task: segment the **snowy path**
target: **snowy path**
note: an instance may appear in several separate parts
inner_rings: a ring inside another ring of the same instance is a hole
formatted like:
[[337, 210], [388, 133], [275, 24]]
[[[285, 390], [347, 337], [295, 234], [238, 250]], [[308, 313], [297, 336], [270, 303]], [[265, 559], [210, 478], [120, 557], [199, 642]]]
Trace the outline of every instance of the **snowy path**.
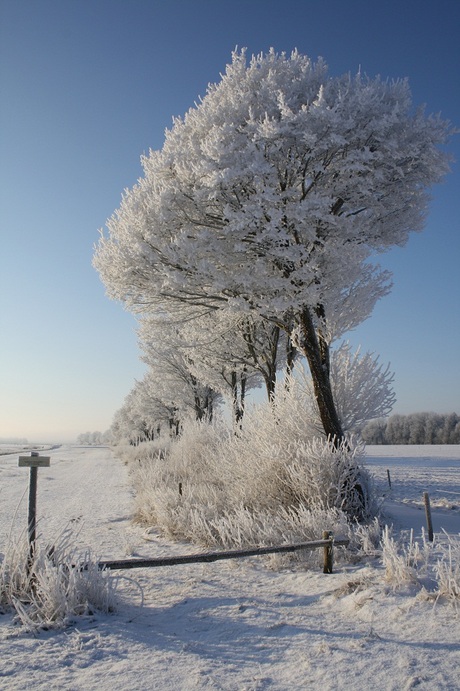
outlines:
[[[208, 689], [260, 691], [366, 689], [400, 691], [413, 688], [425, 690], [457, 689], [460, 664], [460, 621], [452, 607], [416, 599], [413, 592], [394, 593], [382, 584], [382, 569], [377, 559], [356, 565], [338, 566], [333, 576], [299, 570], [269, 571], [264, 560], [255, 560], [137, 570], [129, 574], [133, 581], [121, 580], [119, 612], [80, 619], [65, 631], [43, 631], [35, 636], [18, 632], [9, 615], [0, 616], [0, 689], [22, 690], [112, 691], [116, 689], [135, 691], [182, 691]], [[79, 542], [104, 557], [121, 557], [128, 552], [145, 555], [183, 552], [191, 548], [162, 540], [145, 542], [142, 529], [129, 523], [131, 500], [126, 468], [106, 449], [67, 448], [51, 451], [51, 468], [39, 472], [39, 511], [43, 535], [56, 532], [70, 519], [81, 525]], [[17, 468], [17, 456], [0, 459], [0, 549], [19, 495], [25, 490], [27, 471]], [[18, 530], [25, 520], [26, 504], [17, 516]], [[141, 588], [145, 601], [141, 607]]]
[[[123, 557], [129, 549], [128, 542], [132, 527], [130, 522], [132, 499], [126, 467], [114, 459], [112, 452], [107, 448], [92, 448], [65, 446], [47, 451], [40, 451], [41, 456], [50, 456], [50, 467], [38, 469], [37, 530], [47, 542], [52, 542], [69, 525], [75, 532], [76, 545], [90, 548], [100, 558]], [[6, 535], [12, 527], [15, 536], [25, 531], [27, 524], [27, 511], [29, 472], [27, 468], [18, 468], [18, 454], [0, 457], [0, 545], [4, 544]]]

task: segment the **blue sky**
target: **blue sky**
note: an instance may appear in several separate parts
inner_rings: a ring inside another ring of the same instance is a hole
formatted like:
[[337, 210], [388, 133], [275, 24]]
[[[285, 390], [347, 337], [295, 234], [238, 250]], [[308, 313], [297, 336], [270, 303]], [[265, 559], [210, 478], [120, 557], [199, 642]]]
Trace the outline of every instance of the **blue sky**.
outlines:
[[[122, 190], [133, 185], [141, 174], [140, 154], [162, 146], [165, 128], [204, 94], [208, 83], [218, 80], [235, 46], [248, 48], [248, 53], [297, 49], [314, 59], [323, 55], [333, 75], [360, 70], [371, 76], [409, 77], [415, 105], [426, 103], [428, 112], [439, 112], [460, 127], [460, 3], [456, 0], [406, 0], [378, 2], [371, 0], [45, 0], [0, 0], [0, 437], [19, 436], [34, 441], [73, 441], [81, 432], [107, 429], [137, 377], [142, 378], [133, 317], [107, 298], [91, 261], [98, 230], [119, 205]], [[394, 412], [408, 413], [417, 411], [460, 412], [460, 243], [458, 201], [460, 190], [459, 164], [454, 164], [453, 172], [434, 192], [424, 232], [413, 236], [406, 247], [382, 256], [381, 263], [394, 272], [394, 290], [376, 306], [373, 316], [349, 336], [353, 344], [380, 354], [381, 362], [392, 362], [398, 400]], [[460, 161], [460, 136], [448, 147]]]

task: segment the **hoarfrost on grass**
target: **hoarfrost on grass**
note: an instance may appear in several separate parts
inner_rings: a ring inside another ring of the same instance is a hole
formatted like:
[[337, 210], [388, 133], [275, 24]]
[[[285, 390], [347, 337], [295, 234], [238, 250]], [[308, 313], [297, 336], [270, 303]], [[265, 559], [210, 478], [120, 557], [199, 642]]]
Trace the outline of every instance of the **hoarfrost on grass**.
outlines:
[[24, 538], [17, 543], [9, 543], [0, 565], [0, 604], [5, 608], [12, 608], [19, 620], [27, 630], [33, 630], [65, 626], [76, 618], [92, 614], [96, 610], [107, 613], [115, 610], [116, 602], [115, 594], [116, 586], [116, 579], [106, 571], [100, 570], [90, 552], [80, 553], [73, 545], [75, 536], [68, 528], [58, 538], [52, 547], [43, 545], [40, 541], [35, 543], [32, 555], [28, 541]]

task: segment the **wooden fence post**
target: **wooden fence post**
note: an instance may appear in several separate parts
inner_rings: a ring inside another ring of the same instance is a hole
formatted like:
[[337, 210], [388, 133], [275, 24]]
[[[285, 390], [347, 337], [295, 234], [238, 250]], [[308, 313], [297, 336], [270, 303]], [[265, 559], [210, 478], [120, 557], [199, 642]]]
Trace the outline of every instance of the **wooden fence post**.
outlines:
[[324, 554], [323, 573], [327, 574], [331, 574], [333, 571], [333, 536], [332, 532], [325, 530], [327, 531], [323, 531], [323, 540], [329, 540], [329, 544], [324, 546]]
[[433, 542], [434, 537], [433, 532], [433, 528], [431, 512], [430, 501], [428, 492], [424, 492], [424, 499], [426, 519], [427, 523], [428, 535], [428, 541]]
[[[34, 556], [36, 536], [36, 514], [37, 492], [38, 466], [30, 466], [29, 489], [28, 512], [28, 528], [29, 550], [29, 557], [32, 562]], [[39, 456], [38, 452], [31, 452], [31, 457], [37, 457]]]

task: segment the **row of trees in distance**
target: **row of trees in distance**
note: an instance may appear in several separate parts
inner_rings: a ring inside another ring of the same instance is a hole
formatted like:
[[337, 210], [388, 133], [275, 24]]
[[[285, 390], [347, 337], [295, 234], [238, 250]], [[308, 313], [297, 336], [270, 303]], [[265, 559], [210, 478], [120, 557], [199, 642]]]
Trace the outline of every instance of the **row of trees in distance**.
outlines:
[[77, 444], [82, 445], [89, 445], [96, 446], [108, 444], [112, 442], [113, 436], [111, 430], [108, 430], [102, 433], [99, 431], [81, 433], [77, 438]]
[[388, 420], [378, 419], [370, 421], [365, 425], [361, 433], [364, 441], [368, 444], [460, 444], [460, 416], [455, 413], [447, 414], [439, 414], [431, 412], [422, 412], [406, 415], [391, 415]]

